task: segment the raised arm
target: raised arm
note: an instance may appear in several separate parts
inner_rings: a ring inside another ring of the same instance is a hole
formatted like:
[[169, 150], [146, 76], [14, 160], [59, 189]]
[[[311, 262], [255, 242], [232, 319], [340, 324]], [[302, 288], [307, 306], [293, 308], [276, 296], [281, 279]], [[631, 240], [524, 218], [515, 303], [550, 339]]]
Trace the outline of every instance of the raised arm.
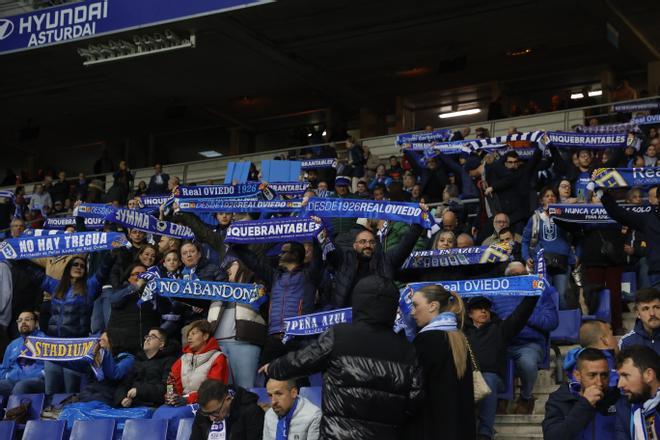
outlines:
[[278, 380], [282, 380], [295, 377], [306, 376], [320, 371], [324, 369], [332, 352], [334, 344], [334, 329], [331, 328], [319, 336], [318, 340], [314, 342], [302, 349], [295, 352], [291, 352], [284, 356], [277, 358], [268, 365], [267, 375]]

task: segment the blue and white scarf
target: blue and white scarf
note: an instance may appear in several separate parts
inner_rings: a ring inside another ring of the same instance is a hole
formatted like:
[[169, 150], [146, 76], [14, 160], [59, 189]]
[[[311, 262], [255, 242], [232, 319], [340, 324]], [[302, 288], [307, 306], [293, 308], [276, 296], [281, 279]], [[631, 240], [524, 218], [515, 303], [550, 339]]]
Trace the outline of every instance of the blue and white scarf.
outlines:
[[545, 281], [536, 275], [523, 275], [498, 278], [489, 278], [469, 280], [451, 281], [453, 280], [441, 281], [423, 282], [411, 283], [402, 289], [402, 293], [406, 293], [410, 296], [423, 287], [431, 285], [440, 285], [449, 291], [455, 292], [464, 298], [483, 296], [505, 297], [516, 296], [540, 296], [545, 288]]
[[403, 144], [402, 150], [403, 149], [419, 152], [424, 152], [425, 156], [442, 154], [449, 155], [460, 154], [464, 153], [468, 154], [472, 152], [472, 149], [468, 146], [469, 141], [460, 140], [462, 141], [452, 141], [433, 143], [414, 142], [412, 143]]
[[430, 132], [410, 133], [397, 135], [395, 141], [395, 146], [402, 148], [410, 148], [414, 145], [422, 146], [423, 145], [431, 146], [448, 141], [451, 137], [452, 131], [448, 129], [441, 129]]
[[454, 267], [481, 264], [505, 262], [511, 260], [513, 247], [511, 243], [499, 243], [488, 246], [480, 246], [439, 250], [435, 250], [413, 251], [401, 267], [403, 269], [431, 268], [444, 267]]
[[245, 183], [233, 185], [232, 184], [212, 185], [186, 186], [179, 186], [172, 192], [175, 198], [213, 198], [217, 197], [245, 199], [249, 198], [254, 199], [262, 197], [270, 201], [274, 196], [266, 184], [257, 182], [249, 182]]
[[154, 196], [142, 195], [139, 199], [139, 208], [151, 208], [155, 209], [159, 208], [162, 204], [166, 203], [170, 197], [170, 195], [162, 195]]
[[279, 195], [302, 196], [309, 186], [309, 182], [305, 181], [293, 181], [291, 182], [269, 182], [268, 187], [272, 189], [276, 193]]
[[20, 235], [23, 236], [40, 237], [45, 236], [61, 234], [65, 234], [65, 231], [52, 229], [51, 230], [47, 229], [30, 229], [32, 228], [22, 231], [24, 232]]
[[[643, 403], [642, 405], [634, 404], [631, 409], [630, 433], [632, 440], [645, 440], [649, 439], [647, 432], [647, 425], [646, 421], [647, 417], [653, 417], [658, 418], [657, 407], [660, 402], [660, 390], [657, 390], [655, 396]], [[655, 425], [655, 438], [658, 438], [660, 426]]]
[[660, 167], [644, 167], [640, 168], [600, 168], [595, 170], [592, 175], [592, 180], [598, 187], [609, 188], [614, 188], [640, 186], [654, 186], [660, 184]]
[[635, 140], [635, 136], [624, 132], [618, 133], [597, 134], [587, 133], [561, 132], [555, 131], [547, 131], [541, 140], [546, 145], [552, 145], [556, 147], [571, 148], [593, 148], [597, 149], [622, 148], [633, 145]]
[[620, 113], [629, 113], [638, 111], [642, 111], [655, 110], [660, 109], [660, 102], [656, 101], [645, 101], [647, 102], [626, 103], [613, 105], [613, 111]]
[[467, 143], [474, 150], [479, 150], [494, 145], [506, 144], [507, 142], [518, 141], [538, 142], [545, 133], [541, 131], [535, 131], [531, 132], [515, 133], [513, 134], [483, 139], [472, 140]]
[[455, 314], [451, 312], [443, 312], [438, 315], [432, 319], [430, 323], [423, 327], [419, 332], [420, 333], [431, 331], [443, 331], [450, 332], [457, 331], [457, 319]]
[[[76, 226], [76, 218], [73, 216], [68, 216], [64, 217], [50, 217], [45, 220], [44, 225], [44, 229], [64, 229], [69, 226]], [[105, 221], [104, 217], [88, 217], [84, 219], [85, 228], [89, 229], [98, 230], [103, 229]]]
[[105, 220], [111, 222], [120, 224], [128, 228], [135, 229], [149, 233], [183, 239], [194, 239], [194, 235], [189, 227], [166, 221], [162, 221], [151, 215], [136, 210], [124, 208], [116, 208], [112, 214], [106, 216]]
[[416, 223], [429, 230], [435, 223], [434, 219], [427, 211], [423, 211], [419, 205], [415, 203], [381, 201], [358, 199], [322, 198], [311, 198], [306, 206], [305, 215], [310, 216], [317, 216], [323, 218], [332, 217], [355, 218], [368, 218], [395, 221], [399, 221], [407, 223]]
[[303, 336], [314, 335], [322, 333], [332, 326], [342, 323], [352, 323], [352, 308], [345, 308], [286, 318], [284, 318], [285, 332], [282, 342], [284, 343], [294, 336]]
[[83, 203], [73, 210], [73, 217], [94, 218], [104, 218], [113, 213], [114, 213], [115, 209], [113, 206], [105, 204], [87, 203]]
[[[552, 204], [548, 206], [548, 213], [553, 221], [562, 221], [570, 223], [585, 224], [616, 224], [616, 221], [611, 218], [605, 209], [601, 204]], [[646, 213], [655, 212], [657, 208], [651, 205], [619, 205], [623, 208], [631, 212], [640, 213]]]
[[[149, 282], [147, 286], [151, 293], [157, 295], [170, 298], [193, 299], [212, 301], [226, 301], [250, 305], [258, 307], [263, 302], [267, 299], [264, 286], [259, 284], [251, 284], [205, 281], [199, 279], [195, 280], [172, 279], [166, 278], [156, 278]], [[143, 296], [142, 301], [148, 301], [154, 298], [146, 298]]]
[[547, 273], [546, 264], [544, 256], [544, 248], [540, 247], [536, 254], [535, 265], [535, 273], [540, 277], [544, 279], [547, 277]]
[[124, 234], [113, 232], [79, 232], [81, 233], [57, 234], [52, 236], [40, 237], [23, 236], [6, 240], [0, 243], [0, 260], [21, 259], [27, 259], [56, 256], [78, 254], [113, 249], [127, 246], [128, 242]]
[[338, 163], [336, 158], [322, 158], [324, 159], [319, 159], [301, 160], [301, 169], [304, 170], [323, 168], [337, 168], [337, 163]]
[[12, 204], [15, 200], [15, 194], [13, 191], [5, 190], [0, 190], [0, 198], [6, 198], [11, 200], [12, 202]]
[[631, 122], [626, 123], [606, 124], [594, 126], [583, 125], [579, 125], [575, 128], [577, 132], [582, 133], [594, 133], [598, 134], [611, 133], [636, 132], [640, 130], [637, 123]]
[[302, 207], [302, 199], [290, 200], [238, 200], [218, 198], [191, 198], [189, 199], [176, 199], [180, 209], [185, 212], [200, 213], [206, 213], [225, 212], [232, 213], [253, 212], [276, 213], [287, 213], [299, 211]]
[[233, 222], [227, 229], [227, 233], [225, 239], [225, 243], [234, 243], [245, 244], [267, 242], [308, 241], [318, 237], [318, 236], [324, 229], [324, 225], [309, 218], [284, 218], [282, 219], [276, 219], [243, 221]]
[[631, 122], [637, 125], [651, 125], [660, 124], [660, 114], [656, 114], [654, 115], [640, 116], [633, 119]]
[[[279, 417], [277, 423], [275, 436], [275, 440], [288, 440], [290, 424], [295, 412], [300, 399], [298, 396], [294, 400], [293, 404], [287, 413], [287, 414], [282, 417]], [[297, 435], [295, 440], [299, 439]]]
[[49, 361], [70, 361], [83, 359], [94, 360], [94, 351], [98, 343], [98, 338], [54, 338], [48, 337], [28, 336], [25, 340], [24, 345], [18, 357], [36, 360]]

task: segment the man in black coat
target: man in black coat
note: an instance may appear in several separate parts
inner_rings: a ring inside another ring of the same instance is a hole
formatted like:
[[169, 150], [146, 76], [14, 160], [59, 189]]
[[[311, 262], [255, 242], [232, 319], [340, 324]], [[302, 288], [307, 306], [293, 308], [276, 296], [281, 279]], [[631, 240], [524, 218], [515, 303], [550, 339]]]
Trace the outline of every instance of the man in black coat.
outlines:
[[114, 407], [120, 407], [147, 406], [156, 407], [164, 404], [164, 398], [166, 391], [166, 384], [172, 365], [180, 355], [180, 348], [174, 340], [168, 341], [167, 334], [161, 328], [152, 328], [144, 338], [143, 351], [137, 354], [133, 369], [116, 389]]
[[168, 183], [170, 176], [167, 174], [162, 172], [162, 166], [159, 162], [154, 165], [154, 170], [155, 174], [151, 176], [147, 189], [147, 194], [151, 195], [168, 194]]
[[404, 150], [404, 154], [413, 168], [414, 172], [419, 178], [419, 184], [421, 189], [421, 193], [427, 203], [438, 202], [442, 201], [444, 188], [449, 181], [449, 177], [445, 168], [439, 165], [437, 159], [432, 157], [427, 160], [425, 167], [421, 162], [416, 152]]
[[538, 296], [528, 296], [523, 299], [510, 316], [503, 320], [491, 312], [492, 303], [487, 297], [474, 297], [467, 303], [468, 317], [464, 331], [470, 344], [484, 378], [493, 392], [479, 403], [479, 426], [478, 433], [480, 439], [492, 439], [494, 435], [493, 427], [497, 403], [497, 393], [499, 388], [503, 387], [503, 378], [505, 373], [507, 348], [515, 336], [522, 331], [531, 315], [539, 298]]
[[[354, 287], [362, 278], [372, 275], [377, 275], [392, 280], [394, 279], [402, 265], [409, 256], [424, 229], [416, 224], [412, 224], [399, 243], [386, 252], [383, 251], [374, 234], [368, 230], [360, 231], [355, 237], [352, 248], [346, 249], [338, 248], [328, 253], [326, 257], [329, 265], [335, 269], [335, 286], [332, 298], [333, 305], [337, 308], [350, 306], [352, 302], [352, 292]], [[427, 211], [426, 205], [420, 204], [423, 210]]]
[[421, 396], [420, 383], [421, 373], [412, 344], [402, 335], [395, 334], [392, 329], [398, 303], [399, 292], [390, 280], [376, 276], [370, 276], [361, 280], [354, 289], [352, 323], [335, 325], [321, 335], [318, 340], [303, 349], [279, 358], [262, 368], [270, 377], [281, 380], [312, 374], [320, 371], [324, 371], [323, 396], [323, 416], [320, 427], [321, 439], [376, 439], [383, 440], [400, 439], [403, 425]]
[[207, 379], [200, 386], [198, 392], [198, 400], [199, 406], [194, 419], [190, 440], [203, 440], [219, 438], [224, 438], [228, 440], [262, 440], [263, 426], [265, 413], [257, 403], [258, 396], [242, 388], [228, 386], [220, 381], [212, 379]]

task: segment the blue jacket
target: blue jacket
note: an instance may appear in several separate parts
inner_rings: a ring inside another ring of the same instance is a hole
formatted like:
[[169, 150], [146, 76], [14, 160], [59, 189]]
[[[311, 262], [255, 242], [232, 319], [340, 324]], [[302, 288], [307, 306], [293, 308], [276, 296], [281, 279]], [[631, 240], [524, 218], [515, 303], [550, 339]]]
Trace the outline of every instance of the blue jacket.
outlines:
[[641, 320], [637, 319], [633, 330], [620, 338], [619, 343], [619, 347], [623, 349], [633, 345], [643, 345], [653, 349], [656, 353], [660, 354], [660, 329], [656, 329], [651, 337], [646, 331]]
[[[511, 345], [522, 345], [530, 343], [537, 343], [547, 351], [548, 335], [559, 325], [558, 312], [558, 295], [556, 291], [553, 287], [546, 283], [546, 287], [535, 307], [532, 314], [523, 330], [512, 340]], [[522, 297], [498, 297], [496, 296], [492, 298], [493, 304], [493, 311], [499, 316], [504, 319], [511, 314], [522, 300]]]
[[[543, 248], [546, 255], [550, 253], [568, 256], [568, 264], [575, 265], [575, 255], [568, 240], [566, 230], [562, 228], [542, 215], [540, 218], [539, 226], [538, 241], [536, 246], [536, 250]], [[533, 231], [534, 215], [528, 221], [523, 231], [522, 238], [522, 256], [525, 262], [533, 256], [530, 253], [530, 243]]]
[[554, 392], [550, 395], [546, 405], [546, 411], [542, 426], [545, 439], [574, 440], [615, 440], [616, 410], [615, 404], [620, 396], [617, 388], [609, 388], [606, 392], [605, 397], [593, 408], [585, 398], [570, 390], [568, 384], [564, 383]]
[[[631, 430], [632, 426], [631, 422], [632, 410], [632, 406], [625, 397], [621, 397], [616, 405], [616, 421], [615, 428], [616, 440], [635, 440], [631, 434]], [[660, 423], [660, 407], [656, 407], [655, 422], [656, 430]]]
[[313, 312], [317, 288], [320, 284], [323, 274], [320, 248], [314, 240], [312, 261], [307, 265], [289, 272], [281, 268], [272, 268], [264, 257], [259, 257], [245, 246], [241, 245], [234, 245], [233, 249], [240, 259], [258, 278], [263, 279], [270, 290], [270, 297], [268, 334], [284, 333], [284, 319], [311, 313]]
[[[39, 361], [28, 359], [18, 358], [24, 343], [24, 337], [21, 336], [13, 340], [7, 347], [5, 351], [2, 363], [0, 365], [0, 380], [7, 380], [15, 384], [22, 380], [39, 378], [43, 378], [43, 371], [44, 365], [43, 361]], [[41, 330], [36, 330], [29, 336], [46, 336]]]
[[[576, 382], [576, 380], [573, 374], [577, 362], [577, 358], [584, 348], [578, 347], [568, 351], [564, 359], [563, 368], [566, 374], [569, 383]], [[616, 361], [614, 352], [610, 350], [601, 350], [607, 359], [608, 365], [610, 371], [609, 380], [609, 387], [616, 387], [618, 383], [619, 375], [616, 369]]]

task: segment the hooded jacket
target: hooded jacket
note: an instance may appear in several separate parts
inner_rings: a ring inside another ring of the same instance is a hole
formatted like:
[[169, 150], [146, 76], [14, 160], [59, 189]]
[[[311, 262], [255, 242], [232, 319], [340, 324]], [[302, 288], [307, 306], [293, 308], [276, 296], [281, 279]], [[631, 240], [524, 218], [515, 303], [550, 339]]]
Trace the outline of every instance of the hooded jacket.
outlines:
[[[227, 440], [262, 440], [264, 417], [264, 412], [258, 404], [258, 396], [240, 387], [233, 388], [235, 395], [231, 404], [229, 413], [226, 419]], [[197, 411], [193, 424], [190, 440], [207, 440], [212, 423], [209, 418], [202, 415], [201, 412]]]
[[615, 405], [620, 396], [618, 389], [614, 388], [608, 388], [603, 399], [594, 407], [583, 397], [569, 389], [569, 385], [565, 383], [550, 395], [545, 408], [546, 412], [542, 425], [544, 438], [549, 439], [576, 440], [604, 440], [615, 439], [616, 410]]
[[[0, 380], [7, 380], [15, 384], [20, 381], [30, 379], [43, 378], [44, 362], [24, 358], [18, 359], [24, 344], [25, 338], [22, 336], [13, 340], [7, 347], [5, 351], [4, 356], [0, 365]], [[46, 335], [41, 331], [37, 329], [28, 336], [46, 337]]]
[[171, 371], [175, 382], [174, 387], [177, 394], [182, 395], [187, 398], [188, 403], [197, 403], [197, 390], [203, 381], [207, 379], [215, 379], [227, 383], [229, 378], [229, 368], [226, 356], [221, 352], [216, 339], [211, 335], [207, 341], [205, 346], [197, 353], [193, 353], [189, 346], [185, 346], [183, 352], [185, 353], [173, 363]]
[[126, 375], [121, 384], [117, 387], [114, 397], [114, 407], [121, 407], [121, 401], [125, 398], [128, 391], [132, 388], [136, 388], [137, 392], [135, 399], [133, 399], [133, 406], [149, 406], [156, 407], [164, 404], [164, 397], [166, 393], [166, 384], [172, 365], [176, 361], [180, 351], [180, 346], [171, 339], [166, 346], [153, 357], [150, 359], [145, 355], [144, 351], [140, 351], [135, 357], [135, 361], [133, 369]]
[[621, 337], [619, 344], [620, 349], [623, 349], [633, 345], [643, 345], [653, 349], [656, 353], [660, 354], [660, 328], [654, 330], [652, 335], [649, 335], [645, 329], [641, 320], [637, 319], [633, 330]]
[[268, 368], [268, 374], [275, 379], [282, 380], [323, 371], [323, 414], [320, 431], [322, 439], [397, 439], [401, 437], [403, 425], [421, 396], [420, 383], [421, 374], [412, 344], [402, 335], [395, 334], [392, 329], [399, 297], [398, 291], [391, 281], [378, 276], [370, 276], [361, 280], [355, 287], [353, 298], [353, 323], [335, 325], [320, 336], [318, 340], [298, 352], [292, 352], [271, 362]]

